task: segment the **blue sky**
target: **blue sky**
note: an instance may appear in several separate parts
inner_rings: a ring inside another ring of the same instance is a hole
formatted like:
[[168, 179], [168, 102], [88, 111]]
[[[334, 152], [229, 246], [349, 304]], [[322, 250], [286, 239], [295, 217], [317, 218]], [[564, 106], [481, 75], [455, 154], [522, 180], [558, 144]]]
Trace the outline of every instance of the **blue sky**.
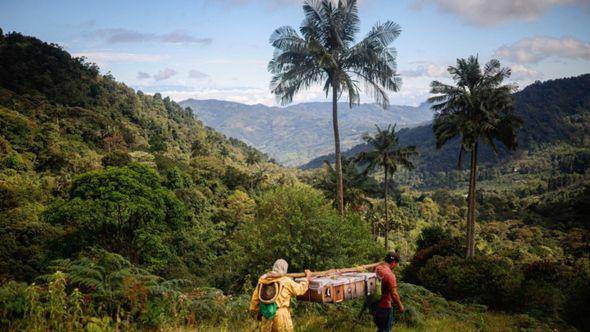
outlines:
[[[274, 29], [285, 24], [299, 28], [303, 15], [300, 0], [108, 1], [14, 1], [0, 0], [0, 26], [5, 32], [16, 31], [59, 44], [76, 56], [84, 56], [99, 65], [103, 73], [110, 72], [120, 81], [148, 93], [160, 92], [178, 101], [188, 98], [215, 98], [252, 104], [259, 103], [275, 106], [276, 102], [269, 90], [270, 75], [265, 68], [274, 51], [267, 41]], [[484, 62], [494, 57], [513, 69], [513, 80], [523, 87], [534, 81], [577, 75], [590, 72], [590, 0], [359, 0], [361, 29], [359, 39], [378, 21], [391, 20], [401, 25], [402, 33], [394, 43], [398, 53], [398, 70], [404, 80], [401, 91], [391, 95], [391, 103], [417, 105], [428, 97], [428, 85], [433, 80], [448, 80], [445, 68], [455, 63], [457, 58], [477, 54]], [[293, 102], [327, 100], [319, 87], [300, 94]], [[371, 97], [364, 97], [361, 102], [371, 102]]]

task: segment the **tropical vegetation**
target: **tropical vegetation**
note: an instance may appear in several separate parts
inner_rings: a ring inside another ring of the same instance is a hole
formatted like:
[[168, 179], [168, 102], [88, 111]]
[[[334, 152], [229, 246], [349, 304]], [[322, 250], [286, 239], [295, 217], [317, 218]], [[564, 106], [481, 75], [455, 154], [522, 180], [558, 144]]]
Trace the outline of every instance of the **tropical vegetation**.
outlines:
[[[524, 122], [517, 134], [518, 149], [511, 154], [499, 145], [497, 157], [482, 143], [474, 193], [476, 216], [473, 257], [466, 257], [466, 218], [470, 214], [467, 190], [472, 173], [454, 168], [465, 130], [437, 150], [431, 126], [411, 130], [381, 129], [388, 159], [369, 158], [388, 167], [368, 170], [367, 165], [349, 157], [342, 161], [346, 214], [340, 215], [337, 192], [338, 172], [332, 164], [306, 171], [281, 167], [254, 148], [204, 126], [192, 111], [159, 94], [150, 95], [131, 89], [83, 59], [75, 58], [59, 47], [15, 32], [0, 35], [0, 329], [8, 331], [255, 330], [258, 322], [247, 313], [248, 301], [256, 279], [280, 256], [288, 260], [292, 271], [328, 269], [380, 260], [385, 240], [403, 256], [398, 274], [400, 293], [407, 310], [395, 318], [400, 331], [448, 330], [453, 331], [585, 331], [590, 329], [590, 230], [587, 217], [590, 213], [590, 121], [590, 75], [538, 83], [512, 95], [515, 112]], [[363, 299], [332, 305], [297, 302], [291, 307], [299, 331], [341, 330], [352, 327], [360, 331], [374, 330], [370, 315], [363, 311]], [[484, 127], [474, 137], [502, 141]], [[482, 112], [499, 112], [493, 99]], [[403, 160], [392, 159], [403, 148]], [[416, 146], [417, 156], [404, 146]]]
[[389, 236], [390, 227], [388, 200], [388, 191], [390, 184], [390, 176], [395, 173], [400, 166], [410, 170], [414, 167], [411, 160], [412, 156], [416, 154], [415, 147], [411, 146], [400, 148], [398, 147], [399, 141], [395, 131], [395, 126], [389, 126], [385, 130], [377, 127], [376, 133], [372, 136], [368, 134], [363, 136], [364, 140], [371, 146], [373, 150], [361, 152], [356, 159], [362, 164], [366, 164], [366, 170], [383, 169], [384, 175], [384, 183], [383, 200], [385, 221], [384, 236], [384, 246], [387, 251], [389, 248]]

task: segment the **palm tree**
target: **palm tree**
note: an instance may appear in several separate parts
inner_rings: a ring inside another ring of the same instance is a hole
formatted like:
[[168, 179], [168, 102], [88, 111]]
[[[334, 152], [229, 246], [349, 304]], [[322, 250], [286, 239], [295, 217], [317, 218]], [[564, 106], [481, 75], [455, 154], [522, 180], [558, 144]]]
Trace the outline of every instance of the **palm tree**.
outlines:
[[[371, 194], [378, 183], [373, 178], [368, 176], [366, 169], [362, 169], [352, 158], [342, 158], [342, 164], [344, 191], [344, 203], [346, 208], [359, 211], [363, 206], [370, 205], [367, 196]], [[338, 181], [338, 177], [336, 169], [329, 162], [325, 161], [326, 175], [321, 178], [318, 185], [326, 194], [327, 197], [332, 197], [336, 193], [335, 189]]]
[[407, 169], [412, 169], [415, 167], [409, 158], [417, 153], [415, 146], [399, 147], [399, 139], [396, 134], [394, 126], [389, 125], [386, 129], [382, 130], [379, 126], [376, 126], [376, 132], [374, 136], [367, 134], [363, 135], [363, 139], [369, 144], [371, 150], [361, 153], [356, 157], [358, 161], [367, 165], [367, 170], [373, 170], [377, 168], [384, 170], [384, 201], [385, 227], [384, 234], [385, 249], [388, 249], [388, 238], [389, 226], [388, 201], [389, 175], [393, 175], [397, 170], [399, 165]]
[[436, 95], [428, 99], [435, 113], [433, 131], [436, 137], [437, 148], [441, 148], [446, 142], [457, 136], [461, 137], [459, 157], [459, 166], [463, 152], [469, 151], [471, 155], [470, 175], [468, 196], [467, 237], [467, 257], [473, 257], [475, 246], [475, 193], [477, 169], [477, 157], [479, 142], [485, 142], [497, 153], [496, 143], [500, 142], [510, 150], [517, 149], [517, 131], [523, 122], [513, 114], [512, 93], [517, 87], [513, 85], [503, 85], [503, 81], [510, 76], [511, 72], [509, 68], [501, 67], [500, 62], [494, 59], [488, 62], [482, 69], [476, 57], [472, 56], [467, 59], [458, 59], [456, 67], [450, 66], [448, 70], [456, 84], [455, 86], [449, 85], [436, 81], [431, 82], [431, 93]]
[[275, 30], [269, 39], [275, 50], [273, 57], [267, 66], [272, 75], [271, 90], [283, 105], [290, 103], [296, 93], [317, 84], [322, 84], [327, 97], [332, 90], [332, 112], [335, 147], [335, 166], [338, 174], [337, 195], [338, 209], [342, 215], [344, 211], [343, 186], [337, 102], [343, 92], [347, 94], [350, 107], [360, 103], [360, 83], [364, 83], [365, 88], [373, 93], [377, 102], [382, 104], [385, 109], [389, 105], [387, 91], [398, 91], [401, 81], [396, 72], [395, 49], [388, 47], [400, 34], [401, 29], [396, 23], [389, 21], [382, 24], [377, 23], [362, 41], [353, 45], [356, 34], [359, 30], [357, 0], [305, 0], [303, 7], [305, 18], [299, 30], [302, 36], [292, 27], [284, 26]]

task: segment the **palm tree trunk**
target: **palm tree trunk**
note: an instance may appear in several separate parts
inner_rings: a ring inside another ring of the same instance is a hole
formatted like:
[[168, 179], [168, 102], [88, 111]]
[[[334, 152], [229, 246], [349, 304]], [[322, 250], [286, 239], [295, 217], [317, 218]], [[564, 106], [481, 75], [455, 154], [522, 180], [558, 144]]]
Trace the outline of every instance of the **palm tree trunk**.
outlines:
[[343, 177], [341, 161], [340, 141], [338, 123], [337, 99], [338, 99], [337, 93], [338, 93], [336, 84], [335, 83], [332, 85], [333, 91], [333, 124], [335, 147], [335, 166], [337, 174], [337, 192], [338, 210], [341, 216], [344, 214], [344, 208]]
[[384, 181], [385, 185], [384, 192], [384, 201], [385, 219], [385, 223], [384, 232], [385, 230], [384, 239], [384, 244], [385, 250], [388, 250], [388, 238], [389, 228], [388, 207], [388, 175], [387, 168], [385, 168], [385, 176]]
[[477, 150], [478, 146], [476, 141], [471, 151], [470, 179], [469, 185], [468, 204], [467, 236], [467, 257], [473, 257], [475, 248], [475, 192], [477, 172]]

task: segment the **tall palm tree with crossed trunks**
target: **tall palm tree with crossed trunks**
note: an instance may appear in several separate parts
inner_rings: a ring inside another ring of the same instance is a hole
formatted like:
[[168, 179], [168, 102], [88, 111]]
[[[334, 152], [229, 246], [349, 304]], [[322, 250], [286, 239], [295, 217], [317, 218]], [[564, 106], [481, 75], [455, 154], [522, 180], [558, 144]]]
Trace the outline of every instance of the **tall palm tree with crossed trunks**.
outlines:
[[476, 56], [472, 56], [467, 59], [457, 59], [457, 66], [450, 66], [448, 70], [456, 84], [451, 86], [434, 80], [431, 84], [431, 93], [435, 95], [429, 99], [435, 112], [433, 131], [435, 135], [437, 148], [440, 148], [450, 140], [458, 136], [461, 137], [458, 167], [460, 169], [463, 152], [470, 152], [470, 175], [468, 195], [468, 210], [466, 235], [467, 243], [467, 257], [473, 257], [475, 252], [475, 193], [477, 173], [478, 149], [480, 143], [486, 143], [497, 153], [497, 143], [500, 142], [510, 150], [515, 150], [517, 146], [517, 133], [522, 124], [522, 120], [514, 115], [512, 93], [516, 90], [516, 86], [508, 84], [503, 85], [503, 81], [511, 75], [511, 69], [501, 66], [499, 61], [494, 59], [485, 64], [482, 69]]

